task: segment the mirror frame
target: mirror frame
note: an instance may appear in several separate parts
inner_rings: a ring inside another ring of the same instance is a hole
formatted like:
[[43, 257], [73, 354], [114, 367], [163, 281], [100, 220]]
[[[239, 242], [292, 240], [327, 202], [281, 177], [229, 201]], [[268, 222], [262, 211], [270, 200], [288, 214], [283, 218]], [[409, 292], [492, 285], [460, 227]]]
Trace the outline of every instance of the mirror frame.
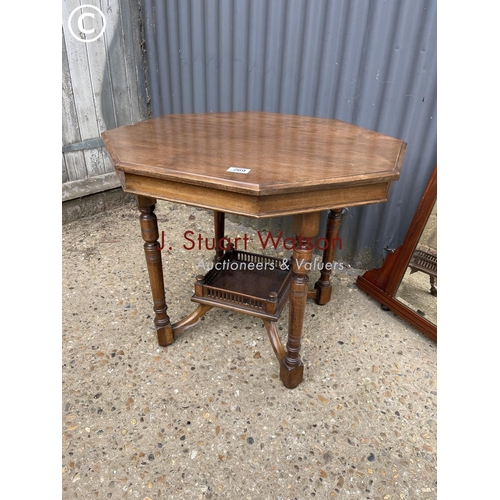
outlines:
[[356, 283], [359, 288], [367, 293], [388, 309], [415, 327], [428, 337], [437, 343], [437, 326], [429, 321], [395, 298], [397, 291], [432, 210], [437, 199], [437, 166], [435, 166], [402, 245], [394, 253], [387, 255], [382, 268], [370, 270], [358, 277]]

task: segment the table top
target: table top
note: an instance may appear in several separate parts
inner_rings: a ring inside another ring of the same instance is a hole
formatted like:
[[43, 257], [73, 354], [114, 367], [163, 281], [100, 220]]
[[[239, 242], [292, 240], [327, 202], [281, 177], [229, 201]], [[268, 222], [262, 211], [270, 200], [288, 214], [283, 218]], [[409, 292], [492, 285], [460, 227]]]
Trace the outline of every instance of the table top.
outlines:
[[[103, 140], [118, 173], [122, 173], [122, 184], [127, 191], [214, 208], [228, 208], [196, 200], [182, 195], [178, 200], [173, 192], [186, 190], [187, 186], [198, 187], [197, 197], [216, 192], [224, 198], [223, 191], [245, 195], [251, 198], [257, 203], [264, 197], [310, 193], [306, 198], [314, 197], [315, 192], [331, 191], [339, 188], [385, 184], [386, 192], [390, 182], [398, 180], [406, 146], [404, 141], [337, 120], [262, 112], [247, 111], [212, 113], [168, 115], [107, 131], [102, 134]], [[261, 211], [258, 207], [236, 208], [232, 212], [250, 215], [270, 215], [287, 213], [286, 207], [282, 203]], [[384, 201], [378, 191], [377, 196], [343, 200], [344, 205]], [[295, 205], [288, 213], [293, 213], [299, 208]]]

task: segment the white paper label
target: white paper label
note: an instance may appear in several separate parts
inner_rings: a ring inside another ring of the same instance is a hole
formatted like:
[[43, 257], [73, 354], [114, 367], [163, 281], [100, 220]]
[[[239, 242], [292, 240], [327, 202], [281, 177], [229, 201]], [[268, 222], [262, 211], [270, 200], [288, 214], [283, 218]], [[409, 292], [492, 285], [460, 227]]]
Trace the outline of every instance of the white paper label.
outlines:
[[247, 174], [249, 173], [251, 169], [242, 168], [238, 167], [231, 167], [227, 169], [228, 172], [232, 172], [236, 173]]

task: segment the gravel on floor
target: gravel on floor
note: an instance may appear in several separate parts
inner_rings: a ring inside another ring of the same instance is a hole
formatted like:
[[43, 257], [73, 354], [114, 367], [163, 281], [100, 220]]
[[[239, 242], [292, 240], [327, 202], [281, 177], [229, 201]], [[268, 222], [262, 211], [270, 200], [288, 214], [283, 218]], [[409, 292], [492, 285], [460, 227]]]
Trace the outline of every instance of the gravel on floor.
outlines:
[[[364, 271], [342, 266], [332, 274], [333, 294], [330, 304], [321, 307], [308, 299], [301, 352], [305, 368], [303, 382], [294, 390], [285, 389], [279, 377], [279, 367], [261, 320], [215, 308], [168, 347], [158, 347], [153, 322], [153, 307], [138, 220], [138, 210], [129, 205], [63, 225], [62, 452], [62, 499], [263, 499], [333, 499], [408, 500], [437, 498], [436, 445], [436, 344], [356, 288], [355, 278]], [[212, 212], [160, 201], [156, 209], [165, 247], [162, 252], [168, 310], [173, 323], [191, 312], [197, 305], [190, 301], [195, 277], [211, 261], [212, 252], [203, 249], [184, 250], [186, 230], [212, 237]], [[248, 251], [259, 251], [259, 240], [254, 229], [226, 220], [226, 233], [230, 236], [249, 236]], [[287, 308], [277, 325], [285, 340]], [[280, 248], [270, 254], [286, 255]], [[311, 284], [319, 273], [311, 271]]]

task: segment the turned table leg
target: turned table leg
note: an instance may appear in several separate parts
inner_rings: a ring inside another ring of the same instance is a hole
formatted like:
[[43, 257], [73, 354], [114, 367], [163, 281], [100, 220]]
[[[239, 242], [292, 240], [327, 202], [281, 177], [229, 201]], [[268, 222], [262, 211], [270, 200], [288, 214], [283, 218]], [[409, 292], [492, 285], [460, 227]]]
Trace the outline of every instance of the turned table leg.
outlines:
[[288, 338], [286, 345], [286, 354], [280, 363], [280, 376], [286, 388], [294, 388], [301, 383], [303, 376], [303, 365], [300, 355], [301, 338], [303, 331], [303, 326], [309, 282], [308, 272], [312, 258], [313, 249], [312, 238], [319, 232], [320, 212], [293, 215], [293, 227], [296, 238], [292, 259], [292, 277], [290, 282]]
[[159, 234], [156, 216], [154, 212], [156, 200], [153, 198], [137, 195], [137, 203], [140, 213], [140, 223], [142, 236], [144, 241], [144, 248], [150, 282], [154, 305], [155, 317], [154, 323], [156, 327], [158, 342], [160, 346], [166, 346], [172, 343], [174, 339], [173, 331], [167, 311], [167, 307], [165, 297], [162, 262], [161, 257], [160, 245], [158, 241]]
[[341, 219], [341, 215], [342, 209], [331, 209], [328, 215], [326, 233], [325, 237], [327, 241], [327, 245], [323, 253], [323, 264], [319, 280], [315, 283], [316, 299], [316, 303], [319, 305], [325, 305], [331, 300], [332, 287], [330, 279], [332, 264], [334, 259], [335, 249], [337, 242]]
[[216, 253], [214, 261], [216, 262], [220, 261], [223, 255], [224, 251], [220, 248], [219, 248], [222, 238], [224, 238], [225, 226], [225, 213], [218, 211], [214, 211], [214, 223], [215, 243]]

